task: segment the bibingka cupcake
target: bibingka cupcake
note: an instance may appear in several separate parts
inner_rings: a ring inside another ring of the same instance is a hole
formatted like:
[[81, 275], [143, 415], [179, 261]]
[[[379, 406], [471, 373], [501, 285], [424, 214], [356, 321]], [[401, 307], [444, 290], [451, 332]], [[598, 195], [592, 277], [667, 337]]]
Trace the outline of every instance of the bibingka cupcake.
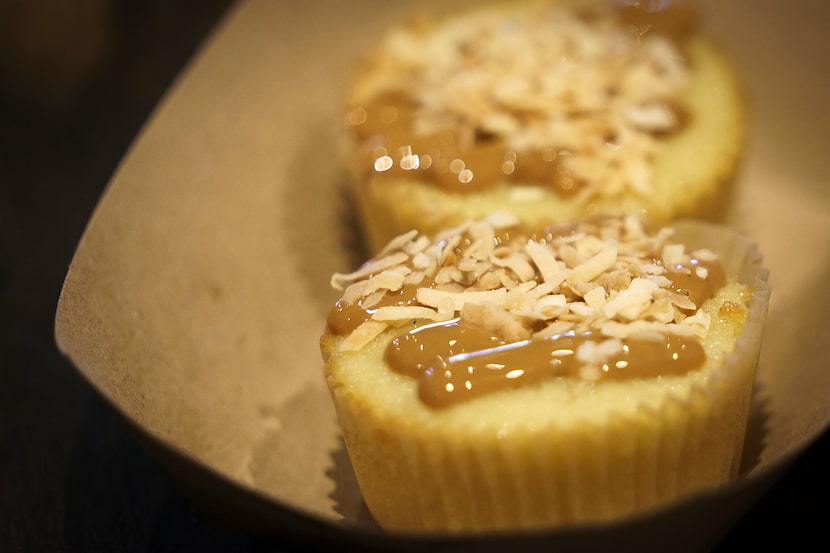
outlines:
[[746, 118], [738, 78], [727, 60], [700, 29], [693, 10], [673, 4], [656, 12], [618, 2], [566, 0], [494, 4], [438, 18], [422, 17], [388, 30], [365, 57], [346, 99], [347, 157], [353, 176], [353, 194], [368, 249], [374, 254], [390, 239], [413, 228], [429, 234], [499, 210], [510, 212], [532, 225], [562, 222], [598, 213], [638, 213], [660, 223], [685, 216], [719, 220], [728, 207], [731, 189], [745, 144]]
[[671, 502], [684, 495], [721, 486], [737, 475], [768, 299], [767, 277], [754, 244], [727, 229], [708, 223], [684, 222], [672, 227], [650, 227], [633, 215], [595, 217], [560, 226], [531, 228], [511, 214], [498, 213], [442, 231], [432, 238], [415, 231], [400, 235], [354, 273], [333, 275], [332, 284], [344, 292], [331, 311], [320, 343], [328, 383], [350, 458], [367, 506], [379, 524], [389, 531], [473, 532], [524, 529], [613, 520]]

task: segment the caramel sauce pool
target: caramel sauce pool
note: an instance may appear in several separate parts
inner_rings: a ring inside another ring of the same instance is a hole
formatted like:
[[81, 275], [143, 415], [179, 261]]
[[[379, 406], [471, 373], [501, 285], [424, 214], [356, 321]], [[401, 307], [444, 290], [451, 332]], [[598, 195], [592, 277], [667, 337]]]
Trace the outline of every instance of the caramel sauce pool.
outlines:
[[[465, 326], [455, 320], [448, 323], [423, 327], [395, 338], [385, 351], [385, 361], [397, 372], [419, 378], [419, 396], [424, 403], [433, 407], [444, 407], [495, 391], [520, 387], [556, 377], [583, 378], [583, 366], [575, 357], [580, 344], [597, 339], [589, 334], [575, 335], [571, 333], [547, 338], [505, 343], [476, 328]], [[652, 339], [631, 339], [624, 342], [622, 351], [607, 360], [590, 379], [595, 380], [642, 378], [686, 373], [701, 366], [705, 360], [705, 353], [701, 344], [694, 338], [667, 335]]]
[[[412, 170], [397, 161], [407, 152], [419, 154], [418, 169], [419, 178], [432, 182], [447, 190], [455, 192], [467, 192], [488, 187], [500, 181], [522, 182], [548, 186], [563, 196], [574, 195], [583, 185], [564, 170], [559, 158], [566, 153], [555, 148], [520, 152], [510, 150], [502, 141], [491, 135], [478, 133], [465, 139], [450, 130], [423, 137], [416, 136], [410, 130], [417, 107], [404, 95], [390, 93], [375, 99], [373, 103], [355, 108], [347, 117], [354, 131], [363, 144], [359, 166], [381, 178], [400, 178]], [[378, 159], [387, 155], [392, 158], [389, 166], [377, 167]], [[613, 136], [608, 135], [607, 139], [613, 142]]]

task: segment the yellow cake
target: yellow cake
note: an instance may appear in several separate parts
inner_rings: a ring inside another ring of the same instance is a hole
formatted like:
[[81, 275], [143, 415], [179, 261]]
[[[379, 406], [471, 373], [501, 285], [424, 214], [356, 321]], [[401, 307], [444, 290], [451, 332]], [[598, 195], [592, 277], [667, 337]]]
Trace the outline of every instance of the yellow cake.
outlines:
[[733, 70], [715, 46], [699, 30], [690, 9], [673, 7], [653, 14], [623, 2], [559, 1], [495, 4], [436, 19], [421, 18], [390, 30], [380, 39], [358, 71], [346, 103], [347, 134], [357, 210], [369, 250], [373, 253], [394, 236], [415, 228], [429, 234], [496, 210], [510, 211], [533, 225], [564, 221], [600, 212], [638, 212], [659, 223], [686, 216], [718, 220], [729, 203], [731, 187], [745, 143], [745, 116], [739, 84]]
[[650, 228], [634, 216], [605, 216], [531, 232], [510, 214], [497, 213], [444, 231], [431, 239], [414, 231], [400, 236], [354, 273], [333, 275], [332, 284], [344, 292], [330, 313], [321, 344], [325, 373], [354, 470], [368, 507], [382, 528], [394, 531], [468, 532], [540, 527], [611, 520], [652, 508], [693, 492], [723, 485], [737, 474], [768, 297], [767, 278], [754, 245], [730, 231], [712, 224], [685, 222], [671, 228]]

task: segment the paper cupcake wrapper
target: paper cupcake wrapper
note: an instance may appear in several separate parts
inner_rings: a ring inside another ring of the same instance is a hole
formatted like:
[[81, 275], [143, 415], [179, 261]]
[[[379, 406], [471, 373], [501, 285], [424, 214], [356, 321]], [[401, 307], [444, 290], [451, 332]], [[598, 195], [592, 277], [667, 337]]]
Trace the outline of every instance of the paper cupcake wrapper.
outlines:
[[715, 370], [705, 386], [693, 388], [687, 397], [670, 397], [657, 409], [642, 407], [629, 416], [610, 417], [604, 424], [584, 424], [575, 431], [553, 427], [543, 433], [477, 443], [458, 435], [448, 439], [419, 431], [417, 426], [401, 427], [375, 415], [363, 402], [347, 394], [333, 395], [352, 462], [367, 505], [379, 524], [389, 530], [475, 531], [539, 527], [610, 520], [650, 509], [685, 495], [722, 485], [737, 475], [769, 295], [766, 272], [754, 244], [730, 231], [707, 223], [689, 222], [676, 225], [679, 237], [694, 247], [713, 244], [728, 272], [753, 288], [744, 331], [720, 368]]

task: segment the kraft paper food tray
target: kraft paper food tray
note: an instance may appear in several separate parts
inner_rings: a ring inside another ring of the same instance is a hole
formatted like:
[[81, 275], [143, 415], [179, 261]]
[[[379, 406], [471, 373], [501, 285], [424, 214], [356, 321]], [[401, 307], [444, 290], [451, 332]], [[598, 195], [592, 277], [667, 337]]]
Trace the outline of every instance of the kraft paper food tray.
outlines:
[[423, 4], [378, 2], [279, 2], [251, 0], [236, 4], [166, 96], [125, 157], [101, 199], [80, 242], [59, 301], [56, 323], [57, 343], [86, 379], [130, 422], [149, 449], [203, 508], [244, 527], [320, 546], [353, 543], [368, 548], [422, 549], [434, 542], [461, 549], [492, 548], [507, 541], [515, 548], [563, 546], [578, 550], [629, 544], [648, 551], [670, 543], [674, 550], [703, 550], [716, 542], [801, 450], [825, 430], [830, 418], [830, 374], [822, 351], [830, 339], [830, 326], [821, 322], [829, 311], [830, 195], [823, 185], [830, 168], [824, 149], [827, 119], [822, 100], [830, 96], [830, 72], [824, 59], [830, 45], [821, 23], [829, 10], [821, 1], [799, 2], [796, 10], [781, 2], [703, 3], [706, 24], [745, 76], [752, 115], [752, 137], [729, 223], [757, 241], [770, 271], [773, 293], [759, 370], [753, 418], [741, 479], [723, 490], [686, 498], [658, 512], [606, 526], [505, 536], [452, 538], [383, 535], [367, 515], [349, 465], [323, 378], [317, 341], [334, 296], [328, 284], [330, 274], [356, 265], [354, 226], [342, 191], [346, 173], [339, 160], [340, 101], [353, 63], [385, 25]]

